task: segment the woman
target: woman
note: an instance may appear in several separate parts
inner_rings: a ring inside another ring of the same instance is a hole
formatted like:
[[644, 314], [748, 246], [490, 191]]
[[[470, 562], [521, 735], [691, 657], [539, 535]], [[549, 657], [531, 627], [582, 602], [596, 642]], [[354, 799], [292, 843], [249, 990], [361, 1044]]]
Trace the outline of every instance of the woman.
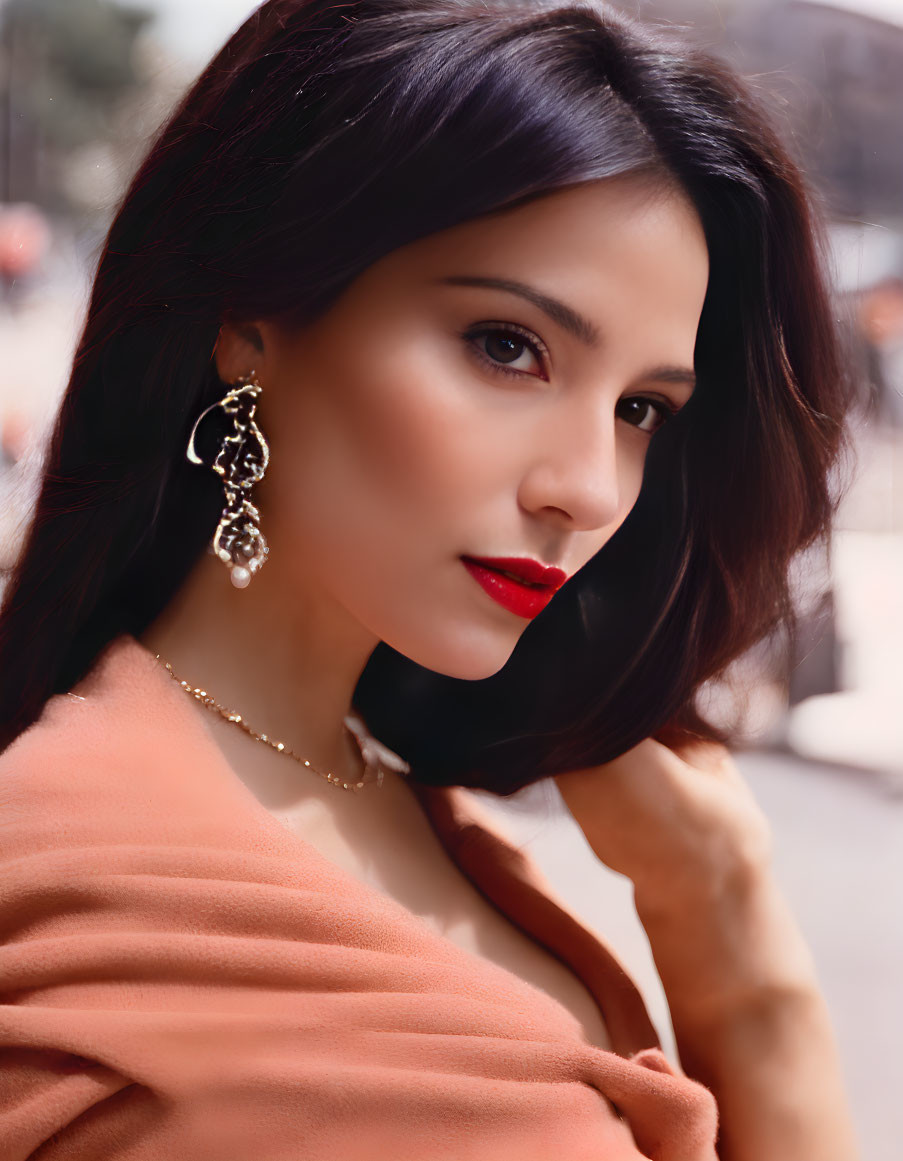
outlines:
[[[126, 195], [107, 238], [29, 538], [10, 582], [0, 626], [5, 836], [4, 1157], [282, 1157], [698, 1159], [847, 1161], [856, 1156], [833, 1038], [808, 952], [771, 877], [768, 827], [715, 731], [693, 708], [698, 686], [788, 617], [787, 568], [798, 550], [826, 533], [834, 502], [826, 481], [840, 449], [849, 398], [804, 184], [748, 91], [716, 63], [592, 3], [269, 0], [221, 51], [165, 125]], [[599, 859], [630, 877], [672, 1009], [681, 1066], [664, 1056], [636, 988], [602, 942], [554, 899], [535, 869], [480, 812], [469, 787], [504, 795], [552, 775]]]

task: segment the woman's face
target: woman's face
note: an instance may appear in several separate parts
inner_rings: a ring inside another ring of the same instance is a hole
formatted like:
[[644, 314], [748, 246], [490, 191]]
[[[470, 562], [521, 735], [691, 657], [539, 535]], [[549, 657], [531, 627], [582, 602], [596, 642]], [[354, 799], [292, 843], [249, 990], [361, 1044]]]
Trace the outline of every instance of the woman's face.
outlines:
[[632, 176], [587, 183], [502, 213], [462, 224], [394, 251], [368, 268], [315, 324], [289, 333], [267, 322], [257, 324], [264, 349], [247, 360], [264, 388], [256, 418], [271, 446], [271, 464], [255, 495], [271, 550], [267, 571], [300, 599], [339, 608], [368, 632], [428, 669], [465, 679], [489, 677], [505, 664], [525, 628], [551, 595], [467, 565], [463, 558], [521, 558], [557, 567], [570, 578], [600, 550], [628, 515], [639, 494], [647, 449], [656, 429], [691, 397], [695, 338], [708, 278], [708, 256], [700, 220], [683, 194]]

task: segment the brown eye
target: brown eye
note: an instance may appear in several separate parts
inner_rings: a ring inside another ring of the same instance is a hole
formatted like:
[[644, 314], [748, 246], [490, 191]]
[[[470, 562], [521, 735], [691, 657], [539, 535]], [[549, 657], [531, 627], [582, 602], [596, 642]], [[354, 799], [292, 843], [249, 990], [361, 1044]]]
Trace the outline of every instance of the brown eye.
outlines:
[[[508, 324], [504, 326], [484, 326], [472, 329], [462, 336], [470, 345], [482, 362], [495, 372], [514, 377], [546, 378], [544, 371], [544, 348], [535, 337]], [[539, 369], [539, 376], [529, 369], [531, 357]]]
[[635, 396], [620, 400], [616, 409], [616, 415], [630, 424], [650, 434], [657, 430], [674, 415], [675, 410], [663, 401], [641, 396]]
[[503, 363], [515, 361], [526, 348], [525, 342], [503, 332], [489, 332], [486, 337], [485, 352], [492, 358]]

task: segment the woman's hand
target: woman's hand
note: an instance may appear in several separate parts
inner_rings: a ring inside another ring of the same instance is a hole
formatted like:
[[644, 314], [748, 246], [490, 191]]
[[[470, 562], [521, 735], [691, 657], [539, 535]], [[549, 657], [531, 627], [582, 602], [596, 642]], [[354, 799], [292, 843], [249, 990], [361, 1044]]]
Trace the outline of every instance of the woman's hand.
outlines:
[[648, 738], [612, 762], [555, 776], [561, 794], [599, 860], [633, 880], [635, 906], [648, 937], [673, 1015], [683, 1023], [710, 1026], [740, 1004], [758, 1005], [761, 995], [811, 990], [815, 985], [813, 962], [778, 886], [771, 866], [772, 830], [725, 746], [698, 740], [674, 749]]
[[772, 829], [725, 747], [701, 741], [672, 749], [650, 738], [610, 763], [555, 776], [562, 795], [600, 861], [634, 881], [634, 897], [667, 998], [682, 1068], [713, 1091], [719, 1106], [718, 1156], [726, 1161], [856, 1161], [859, 1156], [834, 1033], [810, 953], [771, 869]]
[[673, 749], [649, 738], [613, 761], [598, 766], [557, 775], [555, 779], [564, 800], [597, 857], [610, 868], [630, 878], [645, 898], [692, 896], [722, 890], [744, 875], [766, 869], [771, 859], [772, 829], [726, 748], [718, 743], [695, 741]]

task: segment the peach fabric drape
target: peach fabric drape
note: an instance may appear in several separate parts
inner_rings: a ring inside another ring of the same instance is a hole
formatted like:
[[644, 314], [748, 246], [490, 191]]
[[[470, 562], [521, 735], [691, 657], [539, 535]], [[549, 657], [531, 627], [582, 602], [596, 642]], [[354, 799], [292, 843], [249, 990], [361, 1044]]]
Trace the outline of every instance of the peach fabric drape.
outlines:
[[717, 1110], [710, 1090], [684, 1076], [663, 1054], [638, 991], [607, 946], [548, 893], [532, 861], [469, 809], [475, 797], [464, 788], [418, 790], [434, 829], [456, 863], [503, 913], [570, 966], [596, 997], [612, 1036], [612, 1052], [589, 1045], [570, 1012], [539, 989], [434, 932], [423, 919], [336, 866], [267, 812], [228, 765], [185, 696], [140, 642], [126, 633], [107, 646], [83, 682], [48, 702], [40, 719], [0, 756], [0, 1153], [4, 1161], [479, 1161], [639, 1161], [714, 1161]]

